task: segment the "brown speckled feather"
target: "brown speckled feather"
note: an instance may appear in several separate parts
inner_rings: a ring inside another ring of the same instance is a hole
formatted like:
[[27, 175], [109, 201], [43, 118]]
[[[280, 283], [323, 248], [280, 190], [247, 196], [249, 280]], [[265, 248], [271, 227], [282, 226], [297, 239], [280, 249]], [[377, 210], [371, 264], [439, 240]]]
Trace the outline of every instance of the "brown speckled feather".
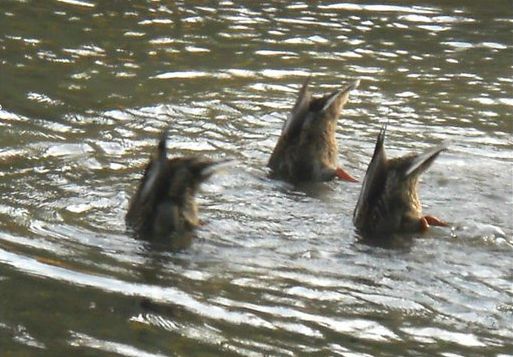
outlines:
[[320, 98], [313, 98], [308, 88], [309, 78], [303, 84], [291, 113], [283, 126], [282, 133], [275, 147], [268, 163], [272, 177], [295, 183], [305, 181], [326, 181], [334, 178], [337, 164], [338, 152], [338, 147], [335, 137], [337, 120], [349, 96], [349, 92], [358, 86], [359, 80], [341, 89]]
[[227, 161], [217, 162], [195, 157], [184, 157], [168, 159], [166, 152], [166, 133], [164, 133], [159, 142], [157, 149], [151, 158], [135, 193], [130, 202], [126, 218], [127, 226], [139, 236], [145, 238], [165, 237], [173, 233], [181, 234], [191, 230], [199, 224], [198, 212], [194, 197], [201, 183], [207, 179], [219, 168], [225, 165]]
[[429, 168], [440, 152], [447, 148], [447, 143], [442, 144], [420, 154], [412, 154], [387, 160], [384, 145], [386, 129], [386, 124], [380, 132], [378, 136], [373, 156], [370, 163], [363, 183], [362, 188], [353, 216], [353, 221], [357, 229], [363, 234], [384, 234], [421, 231], [422, 208], [418, 193], [418, 182], [420, 174]]

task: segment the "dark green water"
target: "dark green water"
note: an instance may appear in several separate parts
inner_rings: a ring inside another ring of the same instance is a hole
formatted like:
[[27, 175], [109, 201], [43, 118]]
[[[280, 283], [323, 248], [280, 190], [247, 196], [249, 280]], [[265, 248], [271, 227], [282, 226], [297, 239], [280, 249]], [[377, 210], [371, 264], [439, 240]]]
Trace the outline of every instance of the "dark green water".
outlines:
[[[513, 114], [513, 4], [509, 1], [338, 2], [124, 1], [3, 1], [0, 7], [0, 356], [120, 355], [127, 356], [279, 356], [302, 355], [339, 356], [513, 356]], [[310, 73], [315, 92], [328, 92], [360, 77], [361, 84], [346, 107], [338, 131], [341, 163], [354, 175], [363, 178], [380, 126], [389, 119], [387, 146], [391, 157], [422, 149], [447, 139], [453, 143], [422, 178], [421, 191], [425, 211], [451, 221], [452, 229], [437, 228], [400, 247], [389, 249], [365, 245], [358, 240], [350, 219], [361, 185], [333, 181], [314, 194], [291, 190], [279, 182], [267, 180], [265, 165], [301, 83]], [[145, 163], [162, 129], [169, 127], [170, 155], [198, 155], [239, 160], [238, 169], [212, 179], [199, 196], [203, 225], [190, 249], [176, 254], [140, 242], [125, 234], [124, 214]]]

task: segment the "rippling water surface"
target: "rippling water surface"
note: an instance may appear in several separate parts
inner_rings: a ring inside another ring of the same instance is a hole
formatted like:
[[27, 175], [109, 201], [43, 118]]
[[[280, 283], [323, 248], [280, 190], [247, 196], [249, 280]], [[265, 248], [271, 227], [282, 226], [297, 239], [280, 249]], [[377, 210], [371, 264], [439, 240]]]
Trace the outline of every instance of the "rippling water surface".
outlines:
[[[513, 106], [513, 9], [510, 1], [423, 1], [401, 6], [400, 2], [210, 2], [61, 0], [55, 1], [4, 1], [0, 7], [0, 350], [10, 355], [229, 356], [296, 355], [362, 356], [433, 355], [442, 356], [510, 356], [513, 352], [513, 172], [512, 112]], [[392, 247], [371, 247], [358, 239], [350, 219], [361, 185], [335, 182], [304, 192], [267, 179], [265, 165], [301, 83], [311, 74], [315, 92], [328, 92], [360, 77], [362, 83], [345, 108], [338, 130], [341, 163], [354, 175], [363, 178], [380, 126], [389, 119], [387, 146], [392, 157], [448, 140], [452, 143], [423, 178], [420, 190], [426, 211], [450, 221], [453, 229], [437, 229]], [[237, 159], [237, 168], [208, 182], [199, 196], [203, 225], [191, 248], [178, 254], [140, 242], [125, 234], [124, 217], [128, 202], [160, 132], [169, 126], [170, 154]]]

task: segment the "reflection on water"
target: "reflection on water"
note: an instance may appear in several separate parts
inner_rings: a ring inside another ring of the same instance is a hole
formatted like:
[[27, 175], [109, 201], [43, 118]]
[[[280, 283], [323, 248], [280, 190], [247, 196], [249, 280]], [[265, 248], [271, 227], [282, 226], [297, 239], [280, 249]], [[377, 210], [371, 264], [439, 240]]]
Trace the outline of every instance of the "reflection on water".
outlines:
[[[18, 1], [3, 1], [0, 13], [0, 301], [0, 345], [5, 353], [119, 354], [128, 356], [201, 355], [434, 355], [497, 356], [510, 354], [513, 337], [513, 272], [509, 263], [513, 247], [512, 132], [513, 81], [511, 4], [498, 1], [492, 7], [484, 2], [429, 1], [412, 6], [393, 3], [222, 2], [100, 1], [61, 0], [54, 2]], [[453, 144], [424, 177], [420, 188], [425, 210], [451, 222], [452, 229], [436, 228], [421, 237], [384, 247], [364, 243], [356, 235], [350, 219], [361, 185], [335, 182], [311, 189], [297, 189], [266, 179], [266, 163], [302, 82], [309, 74], [319, 91], [329, 92], [358, 77], [363, 82], [346, 106], [337, 136], [345, 167], [363, 179], [382, 121], [390, 120], [387, 144], [391, 156], [424, 149], [447, 139]], [[125, 233], [124, 213], [160, 131], [169, 126], [169, 155], [200, 155], [214, 159], [228, 157], [240, 161], [236, 171], [210, 179], [199, 195], [200, 215], [206, 223], [197, 233], [191, 249], [175, 254], [136, 240]]]

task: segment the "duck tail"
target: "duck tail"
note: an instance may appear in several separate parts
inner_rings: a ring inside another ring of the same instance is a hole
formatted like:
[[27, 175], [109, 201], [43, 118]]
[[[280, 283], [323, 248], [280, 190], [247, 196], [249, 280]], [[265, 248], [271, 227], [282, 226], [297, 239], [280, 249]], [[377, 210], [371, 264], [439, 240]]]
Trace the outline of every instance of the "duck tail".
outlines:
[[441, 152], [447, 149], [450, 143], [446, 141], [416, 156], [411, 162], [408, 168], [405, 172], [405, 176], [418, 175], [428, 169]]
[[356, 89], [359, 85], [360, 83], [360, 79], [358, 79], [347, 85], [343, 88], [332, 93], [327, 99], [324, 105], [321, 110], [323, 112], [329, 109], [336, 100], [340, 97], [345, 95], [349, 95], [349, 92]]
[[203, 179], [206, 179], [213, 175], [213, 174], [221, 172], [227, 170], [236, 166], [237, 162], [238, 161], [230, 159], [226, 159], [224, 160], [214, 161], [209, 163], [202, 168], [201, 171], [201, 175]]
[[146, 200], [151, 192], [154, 190], [155, 183], [156, 183], [163, 172], [165, 166], [167, 162], [167, 137], [168, 133], [167, 129], [162, 132], [158, 143], [157, 150], [153, 154], [150, 163], [146, 169], [143, 184], [141, 188], [140, 194], [141, 200]]
[[373, 157], [374, 157], [380, 153], [384, 149], [384, 145], [387, 127], [388, 125], [388, 121], [384, 123], [379, 133], [377, 138], [374, 152]]

